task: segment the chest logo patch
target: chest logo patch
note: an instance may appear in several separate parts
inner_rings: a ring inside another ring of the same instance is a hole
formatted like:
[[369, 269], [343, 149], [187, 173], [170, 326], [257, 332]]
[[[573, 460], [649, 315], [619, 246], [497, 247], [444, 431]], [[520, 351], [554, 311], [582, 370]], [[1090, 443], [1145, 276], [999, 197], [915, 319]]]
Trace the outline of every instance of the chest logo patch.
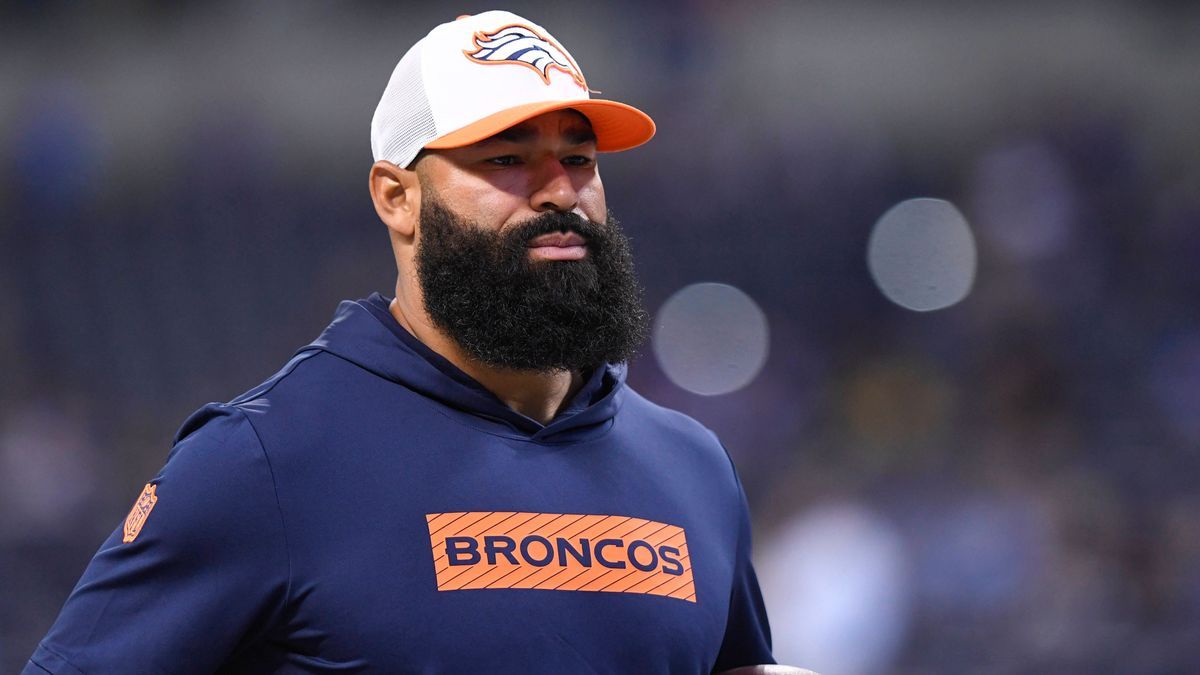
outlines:
[[136, 539], [147, 519], [157, 502], [156, 490], [157, 485], [148, 482], [125, 520], [123, 531], [123, 543], [131, 543]]
[[625, 516], [511, 512], [453, 512], [426, 514], [438, 591], [481, 589], [526, 589], [631, 593], [663, 596], [691, 602], [697, 602], [685, 531], [679, 526]]

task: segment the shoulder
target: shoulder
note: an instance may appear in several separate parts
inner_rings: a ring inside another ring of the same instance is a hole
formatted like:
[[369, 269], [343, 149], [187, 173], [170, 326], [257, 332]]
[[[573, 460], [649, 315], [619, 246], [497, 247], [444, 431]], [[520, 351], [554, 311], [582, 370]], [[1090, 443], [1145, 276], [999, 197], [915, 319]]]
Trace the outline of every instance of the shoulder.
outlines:
[[190, 415], [177, 432], [163, 472], [177, 472], [192, 469], [194, 464], [204, 464], [206, 474], [227, 465], [230, 470], [248, 463], [256, 463], [263, 458], [263, 453], [257, 436], [244, 413], [236, 407], [228, 404], [210, 403]]
[[172, 551], [211, 551], [233, 542], [273, 540], [280, 526], [274, 476], [269, 461], [253, 428], [244, 414], [235, 407], [225, 404], [209, 404], [192, 415], [179, 431], [165, 463], [145, 489], [153, 494], [153, 517], [146, 518], [144, 530], [136, 536], [139, 544], [168, 554]]
[[380, 388], [385, 386], [381, 379], [333, 353], [320, 349], [306, 349], [298, 353], [273, 375], [260, 384], [222, 404], [212, 403], [203, 407], [185, 422], [178, 435], [181, 439], [196, 426], [208, 424], [216, 417], [223, 415], [241, 416], [258, 436], [260, 442], [269, 454], [279, 448], [281, 440], [288, 444], [328, 425], [334, 415], [341, 415], [380, 394]]
[[342, 386], [364, 374], [361, 368], [323, 349], [307, 348], [297, 353], [275, 373], [261, 383], [229, 401], [229, 405], [237, 408], [248, 414], [267, 411], [260, 402], [271, 401], [294, 405], [325, 400], [329, 398], [328, 386], [335, 381]]
[[190, 468], [196, 465], [210, 475], [225, 468], [232, 471], [249, 463], [263, 463], [265, 471], [270, 472], [270, 461], [264, 437], [269, 436], [268, 429], [277, 426], [288, 428], [290, 419], [301, 419], [318, 413], [306, 407], [319, 403], [322, 397], [315, 395], [330, 377], [328, 370], [341, 361], [325, 352], [312, 350], [298, 353], [273, 375], [258, 385], [226, 402], [214, 402], [203, 405], [189, 416], [178, 429], [164, 471]]
[[728, 456], [717, 435], [707, 427], [690, 416], [676, 410], [659, 405], [649, 400], [631, 388], [626, 387], [626, 399], [621, 413], [628, 423], [647, 433], [668, 435], [674, 440], [687, 442], [705, 450], [727, 462]]
[[253, 443], [268, 463], [276, 480], [281, 486], [295, 481], [298, 475], [309, 476], [346, 459], [349, 452], [361, 457], [369, 447], [382, 447], [385, 439], [399, 443], [398, 452], [408, 448], [409, 431], [428, 426], [431, 404], [414, 392], [331, 352], [321, 349], [307, 349], [298, 353], [267, 380], [225, 403], [210, 403], [194, 413], [178, 431], [177, 442], [194, 434], [209, 435], [230, 423], [240, 425], [239, 438], [248, 444]]
[[712, 430], [687, 414], [652, 402], [630, 388], [626, 388], [626, 399], [619, 416], [622, 432], [642, 446], [651, 446], [649, 456], [663, 459], [676, 467], [673, 471], [690, 474], [702, 474], [714, 488], [723, 488], [722, 492], [732, 495], [738, 491], [738, 479], [730, 456], [718, 437]]

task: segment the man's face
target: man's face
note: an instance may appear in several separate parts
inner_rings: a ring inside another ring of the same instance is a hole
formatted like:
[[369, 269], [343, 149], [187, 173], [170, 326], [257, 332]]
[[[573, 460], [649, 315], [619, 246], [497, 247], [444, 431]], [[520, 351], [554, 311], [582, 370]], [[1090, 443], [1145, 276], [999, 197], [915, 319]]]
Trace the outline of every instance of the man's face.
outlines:
[[[465, 147], [431, 152], [416, 166], [423, 186], [436, 192], [445, 206], [460, 217], [484, 229], [503, 232], [543, 213], [554, 211], [571, 213], [595, 222], [604, 222], [607, 212], [603, 186], [597, 169], [595, 136], [586, 118], [572, 109], [547, 113], [512, 127], [488, 139]], [[583, 251], [557, 251], [549, 249], [569, 247], [549, 246], [529, 251], [532, 258], [578, 258]]]
[[575, 113], [551, 113], [482, 143], [421, 159], [422, 197], [415, 263], [427, 312], [433, 322], [475, 359], [494, 367], [521, 370], [580, 370], [628, 359], [644, 338], [646, 322], [628, 244], [616, 222], [605, 213], [603, 193], [595, 167], [595, 147], [585, 119]]

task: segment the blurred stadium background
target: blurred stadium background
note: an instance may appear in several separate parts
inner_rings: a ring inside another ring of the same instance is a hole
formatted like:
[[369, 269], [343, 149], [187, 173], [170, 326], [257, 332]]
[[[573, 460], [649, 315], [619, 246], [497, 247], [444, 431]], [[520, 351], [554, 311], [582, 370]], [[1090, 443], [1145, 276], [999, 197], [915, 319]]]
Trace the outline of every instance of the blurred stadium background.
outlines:
[[[632, 237], [652, 312], [690, 283], [719, 281], [753, 298], [770, 332], [732, 340], [767, 340], [766, 366], [744, 387], [716, 397], [689, 392], [666, 375], [675, 344], [650, 345], [632, 367], [631, 383], [653, 399], [697, 416], [720, 434], [737, 461], [755, 515], [757, 559], [780, 658], [827, 673], [1200, 672], [1200, 82], [1200, 10], [1192, 3], [696, 2], [509, 2], [507, 7], [544, 24], [571, 49], [595, 89], [648, 110], [660, 126], [649, 146], [601, 161], [611, 206]], [[0, 4], [0, 673], [20, 670], [92, 554], [162, 463], [177, 424], [207, 400], [227, 400], [263, 379], [325, 326], [338, 300], [391, 289], [395, 273], [386, 235], [367, 198], [368, 120], [402, 51], [438, 22], [488, 8], [480, 3], [320, 2], [27, 2]], [[979, 256], [969, 295], [945, 310], [915, 313], [887, 300], [867, 268], [867, 244], [877, 220], [896, 204], [918, 196], [948, 200], [965, 216]], [[722, 323], [717, 304], [689, 333], [704, 335]]]

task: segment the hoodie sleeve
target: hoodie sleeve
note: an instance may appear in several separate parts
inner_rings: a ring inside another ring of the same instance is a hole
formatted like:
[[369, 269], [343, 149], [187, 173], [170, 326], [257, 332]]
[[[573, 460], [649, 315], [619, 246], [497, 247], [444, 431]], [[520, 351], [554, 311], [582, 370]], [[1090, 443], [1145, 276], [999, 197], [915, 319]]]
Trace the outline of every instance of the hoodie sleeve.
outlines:
[[739, 480], [738, 489], [740, 511], [738, 545], [726, 627], [722, 645], [713, 671], [717, 672], [741, 666], [776, 663], [772, 654], [770, 629], [765, 608], [751, 559], [751, 529], [747, 503]]
[[284, 532], [270, 465], [253, 428], [242, 412], [229, 406], [209, 405], [185, 423], [163, 469], [143, 490], [125, 522], [105, 541], [84, 572], [57, 619], [27, 664], [24, 674], [146, 672], [211, 673], [238, 650], [266, 632], [278, 621], [287, 594], [288, 562]]

